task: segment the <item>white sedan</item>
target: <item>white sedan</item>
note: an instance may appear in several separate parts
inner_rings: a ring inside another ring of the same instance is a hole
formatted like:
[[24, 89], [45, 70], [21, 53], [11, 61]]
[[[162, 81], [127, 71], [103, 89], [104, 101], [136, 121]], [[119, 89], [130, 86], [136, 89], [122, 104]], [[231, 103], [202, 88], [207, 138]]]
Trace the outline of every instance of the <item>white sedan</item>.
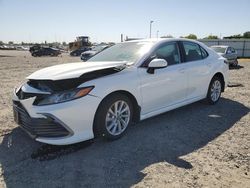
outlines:
[[98, 54], [85, 63], [79, 62], [53, 66], [38, 71], [28, 76], [26, 81], [14, 90], [13, 103], [14, 119], [31, 137], [40, 142], [57, 145], [63, 145], [75, 143], [101, 136], [113, 140], [121, 137], [126, 131], [130, 124], [168, 111], [200, 100], [205, 99], [211, 104], [217, 103], [227, 84], [228, 78], [228, 65], [224, 58], [220, 56], [202, 43], [195, 41], [183, 39], [148, 39], [119, 43]]

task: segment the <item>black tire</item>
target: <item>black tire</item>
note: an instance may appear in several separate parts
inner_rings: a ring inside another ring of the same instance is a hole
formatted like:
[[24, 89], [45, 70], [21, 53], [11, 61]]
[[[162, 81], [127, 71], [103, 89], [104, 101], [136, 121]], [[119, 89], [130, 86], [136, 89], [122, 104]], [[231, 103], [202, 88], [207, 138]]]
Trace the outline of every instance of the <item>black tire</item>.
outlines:
[[238, 65], [238, 60], [236, 59], [232, 65], [234, 66], [232, 67], [237, 67]]
[[[216, 104], [219, 100], [221, 95], [223, 84], [221, 78], [217, 76], [214, 76], [211, 81], [209, 85], [208, 92], [207, 90], [207, 95], [206, 99], [208, 103], [212, 105]], [[213, 98], [212, 95], [213, 91], [213, 87], [216, 82], [216, 85], [219, 81], [220, 86], [220, 90], [218, 92], [218, 96], [216, 95], [218, 97]]]
[[[133, 115], [133, 106], [130, 99], [126, 96], [127, 95], [116, 93], [118, 94], [113, 94], [104, 99], [99, 106], [95, 116], [94, 125], [94, 129], [95, 137], [100, 136], [101, 136], [109, 140], [115, 140], [123, 136], [126, 132], [131, 123]], [[128, 105], [130, 112], [130, 117], [128, 123], [126, 127], [121, 134], [115, 135], [111, 134], [108, 130], [106, 124], [106, 117], [108, 113], [108, 111], [114, 103], [118, 102], [119, 101], [124, 101]]]

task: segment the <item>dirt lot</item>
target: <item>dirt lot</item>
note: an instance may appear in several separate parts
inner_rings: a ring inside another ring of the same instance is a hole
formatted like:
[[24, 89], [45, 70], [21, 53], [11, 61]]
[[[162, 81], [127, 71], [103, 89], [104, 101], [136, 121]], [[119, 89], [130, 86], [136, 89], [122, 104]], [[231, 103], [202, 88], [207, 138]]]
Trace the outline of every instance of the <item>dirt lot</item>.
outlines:
[[125, 137], [114, 142], [107, 142], [100, 139], [65, 147], [53, 147], [36, 142], [28, 137], [25, 133], [16, 126], [12, 117], [11, 94], [14, 87], [28, 75], [38, 69], [52, 65], [61, 63], [79, 61], [79, 58], [73, 58], [65, 54], [60, 57], [47, 57], [35, 58], [30, 56], [28, 52], [0, 51], [0, 187], [134, 187], [250, 187], [250, 75], [250, 60], [240, 61], [240, 67], [230, 71], [231, 86], [223, 93], [221, 101], [216, 106], [210, 106], [201, 101], [144, 121], [131, 127]]

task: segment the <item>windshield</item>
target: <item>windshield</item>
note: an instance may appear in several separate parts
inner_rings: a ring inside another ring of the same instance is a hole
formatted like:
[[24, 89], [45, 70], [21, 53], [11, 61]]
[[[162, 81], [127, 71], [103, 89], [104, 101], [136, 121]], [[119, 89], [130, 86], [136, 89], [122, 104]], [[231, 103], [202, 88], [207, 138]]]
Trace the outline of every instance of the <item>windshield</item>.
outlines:
[[103, 50], [106, 46], [96, 46], [91, 49], [94, 51], [99, 51]]
[[225, 53], [226, 49], [226, 47], [211, 47], [212, 49], [218, 53]]
[[101, 52], [88, 60], [89, 61], [123, 61], [132, 62], [134, 63], [146, 53], [150, 50], [154, 43], [155, 42], [140, 42], [136, 41], [138, 42], [130, 42], [120, 43], [113, 46]]

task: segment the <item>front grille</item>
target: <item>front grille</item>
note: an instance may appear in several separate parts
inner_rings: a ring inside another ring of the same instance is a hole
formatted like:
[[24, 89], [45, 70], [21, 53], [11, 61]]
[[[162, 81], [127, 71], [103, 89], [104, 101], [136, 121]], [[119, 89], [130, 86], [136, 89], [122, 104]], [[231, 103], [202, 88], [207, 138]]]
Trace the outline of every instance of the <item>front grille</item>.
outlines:
[[15, 121], [32, 137], [44, 137], [48, 138], [55, 137], [63, 137], [67, 136], [71, 133], [53, 118], [34, 118], [30, 117], [20, 102], [16, 101], [13, 101], [13, 108]]

